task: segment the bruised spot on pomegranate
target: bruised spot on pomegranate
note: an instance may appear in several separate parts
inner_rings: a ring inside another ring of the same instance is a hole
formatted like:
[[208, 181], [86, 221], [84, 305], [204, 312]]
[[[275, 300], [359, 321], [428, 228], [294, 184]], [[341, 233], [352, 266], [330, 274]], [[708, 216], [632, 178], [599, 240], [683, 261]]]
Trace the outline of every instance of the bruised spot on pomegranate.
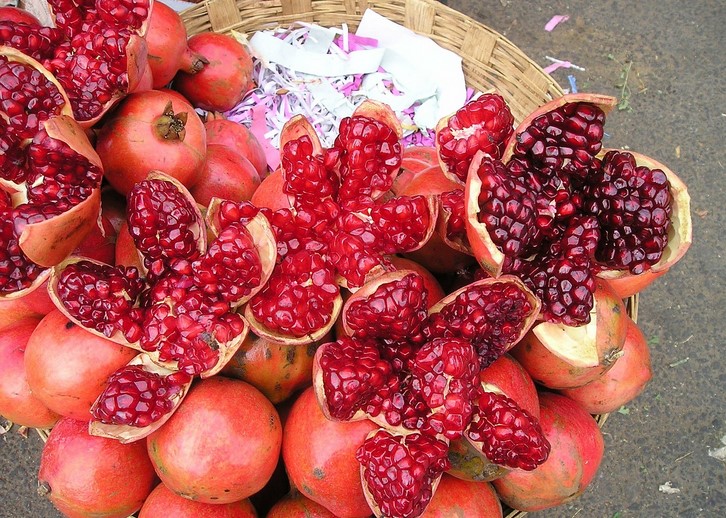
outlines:
[[65, 324], [65, 328], [69, 330], [73, 328], [76, 324], [74, 322], [70, 321], [69, 321]]
[[321, 468], [317, 467], [316, 466], [313, 470], [313, 475], [319, 480], [323, 479], [325, 477], [325, 473], [324, 472]]

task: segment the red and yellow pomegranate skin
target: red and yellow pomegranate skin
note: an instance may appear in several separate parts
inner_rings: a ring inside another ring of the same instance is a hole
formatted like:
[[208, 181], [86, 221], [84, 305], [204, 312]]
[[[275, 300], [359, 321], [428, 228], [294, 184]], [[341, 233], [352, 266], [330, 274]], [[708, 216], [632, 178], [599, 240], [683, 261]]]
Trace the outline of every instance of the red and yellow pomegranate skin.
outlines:
[[534, 512], [557, 506], [573, 500], [582, 494], [595, 477], [604, 453], [604, 442], [602, 434], [594, 418], [575, 402], [564, 396], [552, 393], [540, 394], [542, 429], [551, 446], [549, 458], [536, 469], [530, 472], [515, 470], [492, 482], [502, 502], [515, 509], [527, 512]]
[[60, 420], [52, 430], [41, 455], [39, 475], [39, 493], [48, 497], [55, 507], [68, 518], [125, 518], [139, 510], [156, 483], [156, 478], [143, 441], [124, 445], [115, 440], [88, 435], [88, 422], [65, 418]]
[[256, 169], [261, 178], [267, 177], [268, 171], [267, 159], [263, 147], [253, 133], [245, 126], [230, 120], [218, 118], [205, 121], [205, 127], [208, 144], [217, 144], [225, 146], [248, 159]]
[[12, 325], [0, 330], [0, 415], [18, 425], [37, 428], [50, 428], [61, 416], [49, 410], [32, 392], [27, 382], [24, 363], [24, 354], [27, 341], [40, 320], [39, 318], [26, 318], [16, 322]]
[[282, 453], [286, 468], [292, 485], [305, 496], [323, 506], [339, 518], [363, 518], [372, 514], [364, 496], [360, 478], [360, 465], [356, 459], [355, 453], [370, 432], [378, 427], [368, 420], [352, 422], [338, 422], [328, 420], [319, 408], [313, 389], [309, 388], [300, 395], [291, 409], [285, 425]]
[[260, 178], [257, 171], [248, 159], [227, 147], [217, 144], [208, 144], [206, 152], [206, 161], [199, 174], [198, 181], [190, 188], [190, 192], [198, 204], [208, 206], [213, 196], [232, 201], [246, 201], [250, 199], [260, 184]]
[[93, 403], [105, 388], [109, 376], [126, 364], [136, 355], [136, 351], [90, 332], [70, 320], [57, 309], [45, 316], [34, 330], [27, 343], [24, 362], [29, 386], [33, 394], [51, 410], [63, 416], [86, 421], [91, 420], [90, 409]]
[[149, 495], [139, 513], [139, 518], [158, 518], [164, 516], [168, 516], [176, 518], [257, 518], [258, 514], [249, 499], [245, 499], [225, 504], [210, 504], [198, 502], [179, 496], [161, 483]]
[[270, 510], [266, 516], [269, 518], [336, 518], [336, 516], [326, 508], [305, 496], [296, 490], [293, 490], [277, 502]]
[[458, 517], [501, 518], [503, 514], [501, 503], [492, 485], [486, 482], [466, 481], [445, 474], [441, 477], [436, 491], [421, 518], [445, 518]]
[[278, 413], [265, 396], [248, 383], [218, 376], [196, 382], [178, 409], [164, 425], [147, 438], [148, 452], [158, 476], [167, 487], [179, 495], [202, 503], [221, 504], [234, 502], [248, 497], [261, 490], [273, 474], [280, 451], [282, 431]]

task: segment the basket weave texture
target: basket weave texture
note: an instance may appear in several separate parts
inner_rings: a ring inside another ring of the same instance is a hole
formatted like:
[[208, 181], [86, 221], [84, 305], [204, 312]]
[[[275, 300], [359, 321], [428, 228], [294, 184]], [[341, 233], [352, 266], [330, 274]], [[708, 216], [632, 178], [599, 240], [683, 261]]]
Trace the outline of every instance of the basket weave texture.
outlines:
[[434, 0], [397, 0], [391, 1], [335, 0], [208, 0], [182, 12], [182, 18], [190, 35], [208, 31], [226, 33], [234, 30], [251, 36], [255, 31], [288, 25], [296, 21], [312, 22], [325, 26], [339, 26], [345, 22], [352, 32], [356, 29], [365, 10], [369, 7], [389, 19], [430, 38], [443, 47], [456, 53], [462, 58], [464, 75], [468, 86], [480, 91], [495, 89], [506, 99], [517, 123], [545, 102], [564, 94], [560, 86], [533, 61], [502, 35], [480, 23]]
[[[431, 39], [443, 47], [456, 53], [462, 58], [462, 66], [467, 86], [479, 91], [495, 90], [505, 98], [517, 123], [546, 102], [563, 95], [563, 90], [543, 69], [501, 34], [461, 13], [433, 0], [241, 0], [207, 0], [181, 12], [189, 36], [203, 32], [229, 33], [235, 31], [251, 36], [256, 31], [288, 26], [297, 21], [309, 22], [328, 27], [347, 24], [350, 31], [356, 31], [365, 9], [370, 8], [389, 19]], [[628, 314], [637, 321], [638, 295], [626, 300]], [[521, 518], [528, 513], [508, 510], [504, 518]], [[597, 423], [602, 427], [609, 414], [596, 415]]]

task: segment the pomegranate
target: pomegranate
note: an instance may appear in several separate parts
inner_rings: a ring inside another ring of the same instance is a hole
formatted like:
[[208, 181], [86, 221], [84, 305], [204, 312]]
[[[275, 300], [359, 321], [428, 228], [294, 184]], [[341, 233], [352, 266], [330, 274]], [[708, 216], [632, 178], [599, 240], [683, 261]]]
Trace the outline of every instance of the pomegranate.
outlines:
[[198, 181], [190, 188], [190, 192], [198, 204], [207, 206], [214, 196], [233, 201], [249, 201], [260, 183], [259, 174], [247, 158], [222, 145], [208, 143], [206, 151], [206, 161], [199, 174]]
[[27, 342], [38, 323], [40, 319], [30, 318], [25, 318], [0, 331], [0, 414], [10, 421], [22, 426], [41, 428], [49, 428], [53, 426], [60, 416], [50, 410], [32, 393], [27, 381], [24, 363], [24, 355]]
[[362, 518], [370, 515], [371, 511], [364, 496], [360, 480], [360, 471], [359, 464], [355, 457], [355, 452], [365, 439], [368, 433], [377, 428], [370, 421], [364, 420], [352, 423], [330, 421], [322, 414], [313, 391], [310, 387], [300, 395], [293, 405], [286, 421], [284, 431], [282, 453], [286, 468], [292, 485], [306, 497], [323, 506], [336, 516], [343, 518]]
[[253, 194], [250, 202], [257, 207], [268, 208], [274, 211], [281, 209], [290, 209], [290, 201], [283, 191], [283, 187], [285, 180], [280, 168], [267, 176], [263, 179], [258, 187]]
[[200, 71], [208, 63], [207, 59], [191, 50], [187, 45], [187, 32], [182, 20], [176, 11], [162, 2], [156, 2], [149, 18], [146, 39], [148, 54], [147, 58], [152, 76], [152, 88], [158, 89], [168, 85], [179, 70], [190, 74], [194, 74]]
[[436, 492], [421, 517], [425, 518], [448, 518], [453, 516], [462, 517], [502, 518], [503, 514], [501, 504], [492, 485], [486, 482], [462, 481], [445, 473], [440, 480]]
[[361, 464], [361, 478], [363, 482], [365, 496], [371, 508], [376, 516], [395, 516], [403, 518], [414, 518], [423, 514], [435, 492], [442, 474], [448, 467], [448, 461], [446, 457], [447, 443], [429, 436], [416, 433], [408, 435], [394, 435], [384, 429], [371, 432], [356, 453], [356, 457]]
[[172, 371], [155, 364], [148, 355], [142, 353], [130, 361], [128, 365], [120, 368], [109, 377], [106, 387], [93, 404], [90, 410], [93, 419], [89, 426], [89, 434], [117, 439], [123, 443], [137, 441], [147, 436], [164, 424], [181, 403], [191, 385], [192, 377], [184, 372]]
[[107, 185], [102, 190], [102, 214], [111, 224], [115, 233], [118, 234], [122, 225], [126, 222], [126, 198]]
[[603, 437], [594, 419], [575, 402], [563, 396], [552, 393], [541, 393], [541, 424], [544, 435], [551, 445], [550, 457], [534, 471], [511, 471], [504, 476], [492, 482], [502, 502], [514, 509], [529, 512], [538, 511], [566, 503], [578, 497], [593, 480], [602, 459], [604, 448]]
[[427, 269], [419, 263], [413, 260], [407, 258], [396, 256], [390, 256], [389, 259], [391, 263], [396, 270], [404, 270], [411, 271], [419, 275], [422, 279], [427, 292], [427, 301], [429, 308], [442, 299], [445, 295], [443, 288], [436, 277]]
[[97, 222], [76, 249], [71, 254], [81, 256], [97, 261], [109, 264], [114, 264], [116, 243], [116, 232], [108, 218], [101, 214]]
[[[4, 265], [0, 277], [0, 296], [14, 298], [22, 296], [39, 286], [49, 275], [47, 267], [57, 264], [76, 248], [94, 224], [100, 210], [100, 183], [102, 175], [101, 162], [78, 124], [70, 117], [70, 106], [65, 92], [53, 76], [35, 60], [9, 47], [2, 47], [0, 54], [0, 82], [8, 87], [0, 91], [0, 126], [2, 136], [0, 140], [2, 172], [0, 176], [0, 200], [2, 248], [0, 263]], [[26, 99], [41, 99], [42, 102], [18, 102]]]
[[242, 381], [217, 376], [197, 382], [177, 410], [166, 423], [147, 438], [148, 451], [158, 475], [167, 487], [181, 496], [204, 503], [224, 504], [234, 502], [248, 497], [261, 489], [272, 475], [280, 452], [282, 433], [279, 417], [274, 407], [257, 389]]
[[222, 118], [210, 118], [209, 116], [204, 124], [207, 138], [207, 144], [216, 144], [228, 147], [249, 160], [259, 174], [260, 178], [264, 179], [268, 174], [268, 168], [267, 161], [263, 147], [253, 133], [244, 125]]
[[572, 388], [584, 385], [596, 379], [613, 366], [616, 361], [622, 354], [622, 349], [630, 320], [623, 302], [612, 291], [606, 281], [598, 280], [595, 291], [594, 314], [589, 323], [583, 326], [575, 327], [547, 322], [538, 323], [512, 351], [512, 354], [530, 374], [534, 380], [547, 387], [555, 389]]
[[98, 135], [96, 149], [104, 166], [105, 177], [113, 188], [123, 195], [127, 195], [135, 184], [145, 179], [151, 171], [159, 170], [174, 178], [188, 188], [197, 181], [204, 164], [206, 153], [206, 136], [203, 123], [190, 104], [184, 103], [178, 98], [163, 92], [153, 90], [130, 94], [104, 123]]
[[472, 100], [452, 115], [441, 119], [436, 128], [436, 147], [443, 172], [451, 179], [462, 184], [466, 181], [469, 166], [475, 154], [480, 151], [494, 158], [501, 158], [506, 142], [512, 134], [514, 119], [505, 101], [498, 93], [483, 94]]
[[8, 298], [0, 298], [0, 331], [8, 327], [13, 325], [20, 320], [27, 318], [34, 318], [39, 319], [57, 308], [49, 297], [45, 284], [41, 286], [20, 297]]
[[26, 347], [24, 360], [28, 383], [33, 394], [50, 409], [58, 414], [80, 420], [89, 421], [91, 405], [104, 389], [111, 374], [131, 360], [136, 354], [134, 350], [88, 332], [82, 327], [70, 321], [56, 309], [43, 318], [30, 336]]
[[28, 11], [24, 9], [7, 5], [0, 6], [0, 21], [15, 23], [22, 23], [30, 25], [41, 25], [41, 24], [37, 17]]
[[275, 503], [266, 516], [269, 518], [336, 518], [336, 516], [323, 506], [312, 500], [306, 497], [301, 493], [294, 489]]
[[277, 343], [250, 333], [235, 354], [224, 367], [222, 374], [248, 382], [262, 392], [274, 405], [287, 400], [295, 393], [311, 385], [313, 357], [320, 342], [315, 342], [302, 346]]
[[179, 496], [161, 483], [153, 490], [144, 503], [139, 513], [139, 518], [156, 518], [163, 515], [168, 515], [177, 518], [257, 518], [257, 514], [249, 499], [245, 499], [225, 504], [210, 504], [198, 502]]
[[598, 378], [584, 386], [560, 391], [564, 395], [577, 402], [588, 412], [592, 414], [600, 414], [614, 412], [638, 396], [645, 388], [652, 377], [652, 372], [649, 349], [646, 339], [636, 323], [630, 319], [621, 355], [613, 366]]
[[252, 76], [252, 60], [247, 48], [230, 35], [208, 32], [193, 35], [187, 42], [188, 48], [208, 61], [201, 70], [191, 75], [182, 70], [174, 78], [173, 87], [184, 95], [197, 108], [212, 111], [228, 111], [239, 103], [247, 92], [254, 87]]
[[55, 507], [69, 518], [79, 518], [91, 516], [107, 518], [124, 518], [138, 511], [156, 483], [154, 471], [143, 443], [122, 444], [115, 440], [88, 435], [88, 422], [64, 418], [54, 426], [43, 449], [40, 462], [38, 491], [40, 495], [48, 497]]
[[135, 246], [133, 238], [130, 233], [128, 225], [125, 219], [118, 232], [115, 247], [115, 252], [113, 264], [126, 267], [133, 267], [141, 271], [143, 270], [142, 260], [139, 256], [138, 251]]

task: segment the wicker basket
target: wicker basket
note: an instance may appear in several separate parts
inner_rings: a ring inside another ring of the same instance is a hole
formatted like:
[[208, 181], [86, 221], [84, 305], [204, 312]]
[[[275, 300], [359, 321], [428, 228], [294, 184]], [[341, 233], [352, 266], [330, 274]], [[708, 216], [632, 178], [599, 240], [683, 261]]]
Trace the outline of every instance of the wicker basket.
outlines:
[[[482, 91], [494, 89], [506, 99], [517, 123], [543, 104], [564, 94], [560, 86], [521, 50], [499, 33], [467, 16], [433, 0], [207, 0], [180, 13], [189, 35], [205, 32], [229, 33], [233, 30], [251, 36], [255, 31], [287, 26], [296, 21], [312, 22], [324, 26], [339, 26], [345, 22], [353, 32], [357, 27], [365, 10], [370, 7], [383, 16], [433, 40], [443, 47], [456, 53], [461, 57], [467, 86]], [[629, 315], [637, 321], [638, 295], [625, 301]], [[521, 518], [528, 513], [510, 511], [505, 518]], [[607, 420], [608, 414], [595, 416], [600, 427]]]

